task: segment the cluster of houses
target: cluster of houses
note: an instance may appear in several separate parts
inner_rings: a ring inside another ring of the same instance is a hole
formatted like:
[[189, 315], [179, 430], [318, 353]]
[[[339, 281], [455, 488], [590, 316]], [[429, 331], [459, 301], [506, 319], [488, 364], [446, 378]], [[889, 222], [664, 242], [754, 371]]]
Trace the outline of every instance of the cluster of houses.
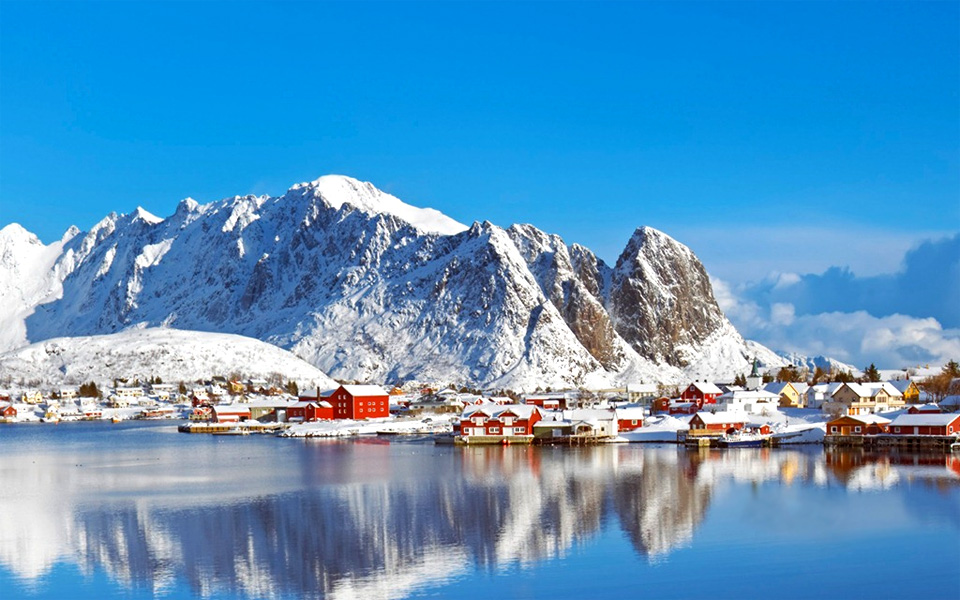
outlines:
[[617, 437], [619, 433], [633, 431], [643, 426], [647, 410], [642, 406], [625, 402], [602, 402], [597, 407], [581, 408], [575, 394], [556, 393], [525, 396], [523, 403], [503, 403], [481, 399], [465, 407], [454, 427], [455, 438], [460, 442], [466, 444], [527, 443], [533, 442], [583, 444], [597, 442]]
[[11, 422], [40, 419], [45, 421], [96, 420], [103, 418], [105, 409], [121, 409], [112, 413], [150, 419], [171, 418], [179, 416], [181, 412], [174, 405], [184, 402], [192, 402], [194, 406], [211, 407], [230, 400], [238, 394], [254, 394], [273, 397], [290, 397], [284, 390], [263, 380], [231, 381], [219, 377], [181, 391], [181, 385], [158, 383], [151, 383], [143, 385], [117, 385], [106, 390], [102, 397], [89, 397], [81, 395], [81, 388], [76, 386], [63, 386], [46, 390], [26, 389], [12, 393], [0, 391], [0, 421]]

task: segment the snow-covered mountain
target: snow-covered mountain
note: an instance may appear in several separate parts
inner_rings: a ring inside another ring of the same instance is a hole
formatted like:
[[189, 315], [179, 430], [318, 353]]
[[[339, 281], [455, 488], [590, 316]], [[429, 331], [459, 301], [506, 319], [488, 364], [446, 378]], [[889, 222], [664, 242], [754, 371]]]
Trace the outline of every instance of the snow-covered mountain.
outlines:
[[[204, 205], [184, 199], [172, 216], [162, 220], [139, 208], [129, 215], [110, 214], [85, 234], [68, 233], [62, 241], [46, 247], [16, 224], [0, 231], [0, 281], [10, 286], [6, 293], [13, 299], [0, 317], [0, 348], [11, 348], [56, 337], [100, 335], [137, 327], [163, 327], [246, 335], [284, 348], [339, 379], [393, 381], [420, 379], [530, 389], [540, 386], [603, 385], [627, 381], [674, 381], [688, 377], [730, 378], [748, 368], [748, 358], [755, 355], [718, 308], [705, 269], [690, 250], [665, 234], [647, 227], [637, 229], [613, 268], [585, 248], [523, 224], [504, 229], [485, 221], [467, 227], [435, 211], [413, 207], [367, 184], [340, 175], [293, 186], [283, 196], [240, 196]], [[786, 362], [771, 353], [761, 361]]]
[[860, 369], [832, 358], [821, 355], [814, 356], [812, 357], [796, 353], [784, 352], [777, 352], [778, 355], [790, 364], [803, 368], [807, 368], [812, 375], [817, 368], [819, 368], [828, 373], [832, 372], [847, 371], [853, 373], [858, 373]]
[[133, 329], [115, 334], [51, 339], [0, 354], [0, 374], [15, 378], [14, 385], [21, 380], [31, 385], [79, 384], [89, 381], [108, 382], [119, 378], [144, 381], [157, 376], [166, 382], [193, 381], [218, 375], [269, 379], [276, 374], [286, 380], [294, 380], [304, 389], [332, 389], [337, 384], [320, 370], [281, 348], [253, 339], [235, 335], [186, 331], [164, 328]]

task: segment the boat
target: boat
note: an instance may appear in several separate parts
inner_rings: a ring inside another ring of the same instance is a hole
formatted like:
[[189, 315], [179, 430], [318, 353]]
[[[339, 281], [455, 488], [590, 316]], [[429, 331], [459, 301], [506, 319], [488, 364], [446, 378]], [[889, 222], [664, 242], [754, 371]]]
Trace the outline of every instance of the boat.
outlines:
[[120, 423], [124, 420], [119, 415], [115, 415], [111, 418], [111, 422], [114, 423]]
[[960, 440], [953, 442], [950, 446], [950, 448], [951, 452], [960, 453]]
[[764, 434], [729, 434], [724, 436], [717, 441], [717, 446], [723, 448], [758, 448], [768, 444], [772, 436]]

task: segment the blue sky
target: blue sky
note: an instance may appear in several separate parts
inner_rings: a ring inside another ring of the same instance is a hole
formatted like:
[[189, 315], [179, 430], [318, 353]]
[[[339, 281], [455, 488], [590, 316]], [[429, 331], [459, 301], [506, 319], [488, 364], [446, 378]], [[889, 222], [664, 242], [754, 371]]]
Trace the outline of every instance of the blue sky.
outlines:
[[415, 205], [432, 206], [465, 223], [487, 219], [503, 226], [524, 221], [592, 248], [612, 263], [636, 226], [651, 224], [693, 247], [712, 274], [735, 284], [759, 279], [774, 271], [821, 272], [832, 266], [849, 267], [860, 276], [895, 272], [909, 248], [960, 230], [960, 4], [953, 2], [891, 3], [359, 3], [4, 3], [0, 4], [0, 225], [17, 221], [49, 243], [73, 223], [86, 230], [110, 211], [127, 212], [140, 205], [160, 216], [169, 216], [180, 199], [189, 195], [202, 202], [245, 193], [281, 193], [292, 184], [334, 172], [365, 179]]

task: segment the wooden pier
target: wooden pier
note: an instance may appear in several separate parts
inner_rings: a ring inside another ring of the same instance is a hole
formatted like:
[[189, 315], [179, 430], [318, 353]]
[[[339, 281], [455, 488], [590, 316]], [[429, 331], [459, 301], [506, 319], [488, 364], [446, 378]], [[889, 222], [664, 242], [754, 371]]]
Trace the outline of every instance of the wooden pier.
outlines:
[[927, 452], [951, 452], [951, 444], [960, 441], [960, 437], [956, 435], [892, 435], [888, 434], [868, 435], [843, 435], [827, 434], [824, 439], [824, 444], [828, 446], [861, 448], [869, 450], [882, 449], [892, 449]]

